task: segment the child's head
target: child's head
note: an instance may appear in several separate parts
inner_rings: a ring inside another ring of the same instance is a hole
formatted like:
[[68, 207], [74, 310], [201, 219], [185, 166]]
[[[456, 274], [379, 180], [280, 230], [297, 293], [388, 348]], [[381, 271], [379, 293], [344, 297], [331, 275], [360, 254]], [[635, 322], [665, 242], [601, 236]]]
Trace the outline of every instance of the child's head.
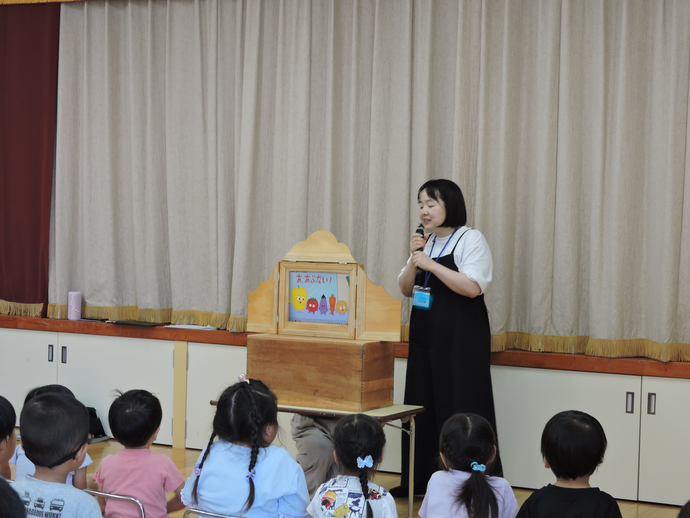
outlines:
[[343, 417], [337, 424], [333, 434], [333, 441], [335, 449], [335, 457], [341, 472], [359, 477], [363, 495], [367, 502], [367, 516], [370, 517], [372, 513], [368, 500], [369, 491], [368, 486], [369, 470], [381, 461], [386, 438], [381, 424], [371, 417], [364, 414], [353, 414]]
[[16, 422], [16, 415], [12, 404], [5, 398], [0, 395], [0, 464], [6, 463], [12, 456], [16, 447], [16, 436], [14, 430]]
[[69, 389], [63, 385], [55, 384], [49, 384], [31, 389], [27, 394], [24, 401], [24, 407], [32, 399], [37, 396], [48, 393], [52, 393], [68, 395], [74, 397], [75, 397], [74, 393]]
[[418, 202], [422, 193], [425, 191], [428, 197], [440, 203], [444, 206], [446, 214], [445, 220], [439, 227], [459, 227], [465, 225], [467, 221], [467, 213], [466, 206], [462, 192], [459, 186], [452, 181], [444, 179], [426, 181], [419, 189], [417, 194]]
[[127, 448], [140, 448], [146, 446], [158, 431], [162, 418], [162, 408], [158, 398], [146, 390], [131, 390], [120, 394], [112, 404], [109, 410], [108, 418], [111, 431], [116, 440]]
[[541, 452], [546, 464], [558, 479], [572, 480], [593, 474], [598, 465], [602, 463], [607, 445], [606, 435], [599, 421], [592, 416], [580, 411], [571, 410], [558, 413], [549, 420], [544, 429], [541, 440]]
[[456, 497], [456, 503], [460, 506], [465, 506], [471, 516], [478, 518], [498, 515], [498, 509], [496, 497], [485, 476], [486, 468], [490, 467], [496, 456], [497, 446], [496, 436], [489, 422], [484, 418], [478, 415], [469, 413], [464, 415], [460, 413], [452, 416], [445, 422], [440, 434], [439, 447], [443, 468], [470, 473], [470, 477], [459, 490]]
[[22, 445], [27, 458], [38, 467], [45, 467], [52, 469], [71, 460], [77, 460], [80, 465], [86, 452], [89, 436], [89, 416], [86, 407], [72, 396], [54, 393], [46, 393], [33, 398], [24, 406], [20, 416], [20, 422]]
[[[219, 398], [213, 422], [213, 430], [206, 449], [201, 461], [197, 467], [200, 473], [216, 436], [230, 443], [250, 445], [251, 451], [247, 478], [249, 485], [249, 496], [243, 508], [243, 513], [252, 507], [254, 499], [254, 468], [256, 464], [260, 448], [269, 446], [274, 440], [278, 430], [277, 417], [277, 396], [261, 381], [247, 378], [242, 374], [239, 381], [226, 389]], [[197, 502], [198, 474], [192, 493], [194, 501]]]
[[17, 492], [4, 479], [0, 478], [0, 516], [4, 518], [26, 518], [26, 509]]
[[690, 501], [688, 501], [680, 510], [677, 518], [690, 518]]

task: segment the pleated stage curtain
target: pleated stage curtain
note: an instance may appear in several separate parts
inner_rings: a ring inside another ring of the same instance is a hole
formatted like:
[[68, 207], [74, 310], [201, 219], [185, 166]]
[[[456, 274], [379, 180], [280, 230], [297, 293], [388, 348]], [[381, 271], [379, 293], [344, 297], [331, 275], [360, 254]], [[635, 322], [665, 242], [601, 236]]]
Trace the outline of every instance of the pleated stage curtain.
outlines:
[[[68, 290], [83, 291], [86, 315], [165, 319], [243, 329], [248, 292], [256, 288], [293, 244], [319, 229], [331, 230], [365, 266], [370, 280], [401, 298], [396, 278], [408, 255], [409, 236], [418, 223], [416, 190], [426, 179], [443, 177], [455, 180], [466, 194], [471, 224], [483, 231], [493, 252], [495, 273], [486, 295], [496, 351], [507, 348], [690, 360], [690, 178], [687, 156], [690, 59], [690, 3], [685, 0], [538, 1], [470, 0], [287, 1], [195, 0], [108, 1], [62, 5], [54, 236], [50, 280], [51, 315], [64, 318]], [[407, 324], [409, 307], [405, 300], [401, 324]]]
[[45, 315], [48, 301], [49, 237], [51, 198], [54, 158], [59, 27], [60, 5], [0, 5], [0, 314], [31, 316]]

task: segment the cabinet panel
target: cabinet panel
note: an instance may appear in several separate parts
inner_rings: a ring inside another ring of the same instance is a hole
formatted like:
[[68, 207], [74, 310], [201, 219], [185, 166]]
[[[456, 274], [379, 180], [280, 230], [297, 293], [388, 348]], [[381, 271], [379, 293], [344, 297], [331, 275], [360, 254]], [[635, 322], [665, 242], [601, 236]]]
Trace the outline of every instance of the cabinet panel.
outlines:
[[[634, 376], [493, 366], [492, 375], [498, 432], [505, 477], [514, 487], [537, 488], [555, 481], [552, 472], [544, 468], [540, 450], [540, 441], [544, 425], [555, 414], [564, 410], [579, 410], [589, 413], [599, 420], [607, 434], [608, 446], [604, 462], [592, 476], [591, 483], [619, 499], [637, 500], [637, 488], [641, 377]], [[626, 392], [634, 393], [634, 413], [626, 413]]]
[[188, 347], [187, 420], [187, 430], [186, 447], [201, 449], [207, 445], [212, 429], [212, 421], [216, 408], [210, 405], [210, 400], [217, 400], [224, 389], [236, 382], [238, 376], [246, 371], [246, 347], [195, 343], [189, 342]]
[[[107, 434], [111, 435], [107, 417], [110, 406], [117, 394], [116, 390], [144, 389], [150, 391], [160, 399], [163, 412], [163, 417], [157, 443], [172, 445], [173, 390], [174, 377], [173, 362], [174, 343], [166, 341], [64, 333], [59, 333], [58, 341], [59, 349], [55, 352], [58, 363], [58, 381], [73, 391], [79, 400], [87, 406], [95, 407]], [[66, 363], [62, 362], [62, 347], [66, 348]]]
[[[58, 337], [56, 332], [47, 332], [1, 328], [0, 333], [0, 356], [2, 360], [0, 364], [0, 394], [11, 402], [17, 415], [17, 425], [26, 394], [30, 389], [44, 385], [57, 383], [57, 365], [59, 356], [57, 350]], [[51, 344], [53, 351], [53, 362], [49, 361], [49, 348]]]
[[[688, 426], [690, 422], [690, 380], [665, 378], [643, 377], [642, 386], [642, 403], [639, 474], [639, 500], [678, 505], [683, 505], [690, 497], [690, 446], [688, 442]], [[650, 402], [650, 394], [655, 395]]]

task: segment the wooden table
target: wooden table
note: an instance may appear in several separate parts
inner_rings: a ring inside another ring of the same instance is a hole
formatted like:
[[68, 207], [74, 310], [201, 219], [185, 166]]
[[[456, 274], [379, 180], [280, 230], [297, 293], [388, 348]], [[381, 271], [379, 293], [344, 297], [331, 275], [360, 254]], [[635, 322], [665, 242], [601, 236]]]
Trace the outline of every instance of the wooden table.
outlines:
[[[340, 418], [350, 414], [361, 413], [368, 415], [384, 425], [388, 425], [400, 429], [410, 436], [409, 469], [408, 517], [412, 518], [413, 514], [414, 479], [415, 431], [415, 416], [424, 411], [424, 407], [420, 406], [397, 404], [382, 408], [360, 412], [325, 409], [321, 408], [291, 406], [278, 404], [278, 410], [283, 412], [294, 413], [314, 417]], [[400, 427], [390, 424], [390, 421], [399, 419], [404, 423], [409, 421], [410, 425], [409, 431]]]

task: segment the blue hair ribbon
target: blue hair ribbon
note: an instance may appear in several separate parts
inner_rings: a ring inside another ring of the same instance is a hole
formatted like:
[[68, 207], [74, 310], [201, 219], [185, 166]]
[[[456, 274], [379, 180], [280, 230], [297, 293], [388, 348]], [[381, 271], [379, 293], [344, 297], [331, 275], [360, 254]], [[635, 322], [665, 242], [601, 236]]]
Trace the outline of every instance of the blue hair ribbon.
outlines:
[[372, 468], [374, 463], [373, 464], [373, 459], [371, 455], [367, 455], [363, 460], [361, 457], [357, 457], [357, 465], [359, 469], [361, 469], [365, 467]]
[[483, 464], [480, 464], [475, 461], [476, 462], [472, 462], [470, 465], [473, 471], [477, 471], [484, 472], [486, 468], [487, 467]]

